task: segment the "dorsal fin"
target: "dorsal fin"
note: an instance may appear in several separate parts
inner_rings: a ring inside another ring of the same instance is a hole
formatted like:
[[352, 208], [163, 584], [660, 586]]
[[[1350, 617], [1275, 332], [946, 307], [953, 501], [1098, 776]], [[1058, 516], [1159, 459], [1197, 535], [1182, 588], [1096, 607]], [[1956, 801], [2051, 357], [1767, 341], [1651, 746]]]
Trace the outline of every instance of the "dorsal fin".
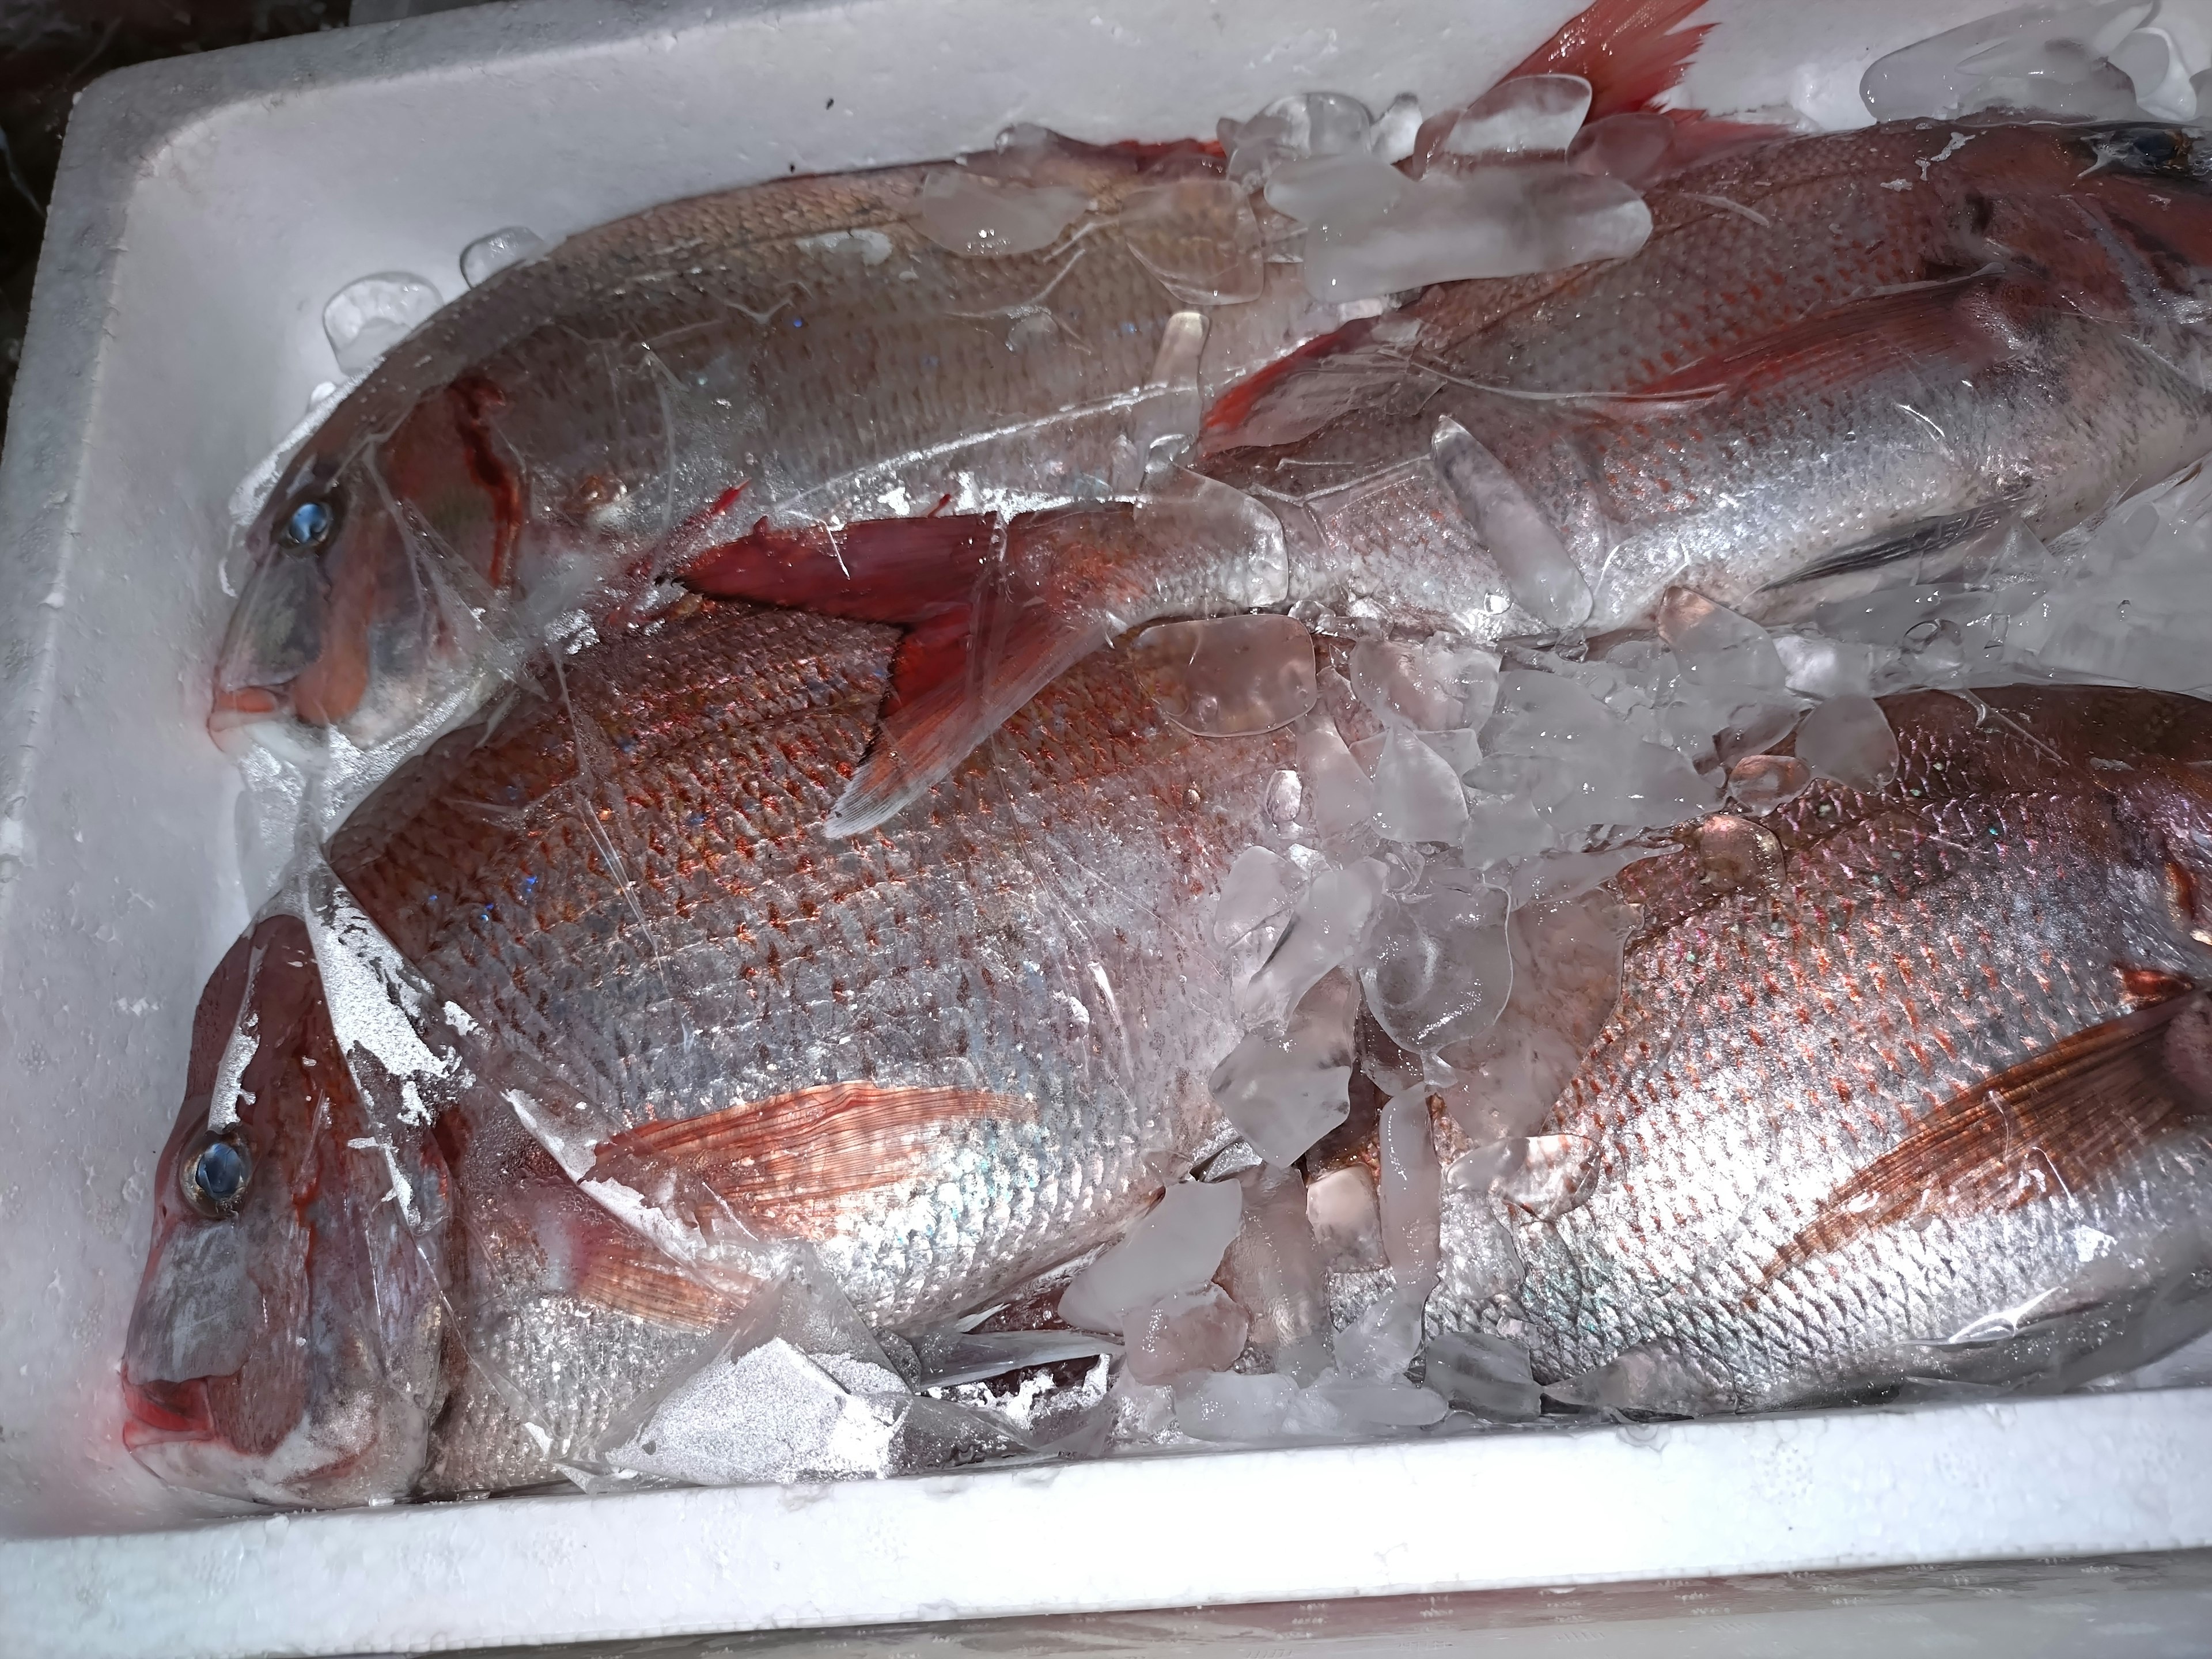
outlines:
[[[1653, 107], [1660, 96], [1679, 84], [1712, 22], [1684, 27], [1705, 0], [1595, 0], [1510, 71], [1506, 78], [1540, 74], [1577, 74], [1590, 82], [1594, 93], [1588, 119]], [[1692, 119], [1698, 112], [1668, 112]]]

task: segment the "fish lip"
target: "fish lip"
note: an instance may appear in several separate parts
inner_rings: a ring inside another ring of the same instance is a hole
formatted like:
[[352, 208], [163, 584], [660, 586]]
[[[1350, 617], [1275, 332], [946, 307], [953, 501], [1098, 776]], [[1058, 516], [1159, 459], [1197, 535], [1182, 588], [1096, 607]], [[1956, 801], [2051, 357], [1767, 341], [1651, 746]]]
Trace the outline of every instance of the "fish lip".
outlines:
[[122, 1384], [126, 1418], [122, 1432], [125, 1447], [134, 1454], [146, 1448], [175, 1443], [212, 1443], [221, 1439], [215, 1428], [206, 1395], [207, 1377], [179, 1382], [137, 1382], [125, 1375]]
[[289, 685], [250, 685], [217, 690], [206, 720], [210, 734], [220, 744], [228, 733], [265, 722], [285, 720], [294, 716]]

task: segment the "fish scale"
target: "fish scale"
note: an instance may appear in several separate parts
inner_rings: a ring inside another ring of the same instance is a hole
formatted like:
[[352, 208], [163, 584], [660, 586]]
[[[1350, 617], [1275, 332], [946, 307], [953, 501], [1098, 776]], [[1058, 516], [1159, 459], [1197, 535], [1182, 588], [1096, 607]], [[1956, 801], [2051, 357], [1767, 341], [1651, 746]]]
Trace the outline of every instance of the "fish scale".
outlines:
[[[2089, 1187], [2011, 1208], [1935, 1213], [1845, 1239], [1772, 1277], [1773, 1265], [1832, 1194], [1969, 1091], [2137, 1007], [2122, 969], [2203, 983], [2212, 958], [2170, 894], [2166, 853], [2203, 828], [2201, 806], [2164, 825], [2165, 845], [2147, 852], [2119, 787], [2085, 763], [2081, 732], [2053, 728], [2063, 760], [2040, 753], [2051, 694], [1990, 692], [1983, 729], [1966, 701], [1939, 693], [1891, 702], [1904, 759], [1898, 781], [1875, 797], [1821, 787], [1768, 820], [1784, 852], [1762, 885], [1715, 895], [1693, 851], [1632, 866], [1620, 885], [1645, 905], [1645, 931], [1627, 952], [1619, 1005], [1540, 1133], [1577, 1136], [1594, 1146], [1595, 1188], [1586, 1204], [1546, 1222], [1492, 1194], [1455, 1194], [1447, 1209], [1446, 1281], [1428, 1309], [1432, 1328], [1477, 1328], [1528, 1343], [1540, 1380], [1567, 1382], [1610, 1367], [1614, 1403], [1666, 1409], [1754, 1409], [1847, 1395], [1871, 1378], [1952, 1364], [1941, 1344], [1980, 1321], [2067, 1290], [2089, 1264], [2077, 1230], [2093, 1227], [2122, 1258], [2154, 1262], [2179, 1239], [2203, 1249], [2212, 1157], [2202, 1125], [2152, 1137]], [[2112, 694], [2097, 752], [2172, 769], [2154, 734], [2179, 700]], [[2198, 765], [2212, 755], [2201, 722], [2187, 751]]]
[[830, 842], [817, 828], [868, 741], [896, 630], [811, 615], [712, 604], [566, 660], [556, 695], [507, 711], [487, 744], [463, 732], [395, 777], [332, 843], [331, 865], [424, 976], [507, 1045], [574, 1084], [615, 1131], [711, 1114], [843, 1081], [963, 1089], [1029, 1105], [913, 1127], [929, 1152], [909, 1179], [846, 1195], [831, 1215], [763, 1200], [763, 1224], [811, 1233], [858, 1307], [878, 1324], [903, 1326], [951, 1311], [1110, 1232], [1218, 1125], [1202, 1079], [1237, 1036], [1226, 976], [1199, 930], [1199, 902], [1252, 833], [1266, 781], [1295, 757], [1286, 735], [1202, 744], [1163, 725], [1126, 670], [1108, 658], [1079, 670], [1024, 711], [896, 834]]

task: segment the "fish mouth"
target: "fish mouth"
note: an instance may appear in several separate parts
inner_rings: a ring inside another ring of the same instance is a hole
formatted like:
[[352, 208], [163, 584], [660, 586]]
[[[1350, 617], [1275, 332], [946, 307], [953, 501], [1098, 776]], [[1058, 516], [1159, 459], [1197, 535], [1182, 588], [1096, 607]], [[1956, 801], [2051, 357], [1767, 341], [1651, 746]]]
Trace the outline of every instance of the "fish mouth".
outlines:
[[126, 1418], [123, 1431], [124, 1446], [134, 1454], [153, 1447], [179, 1443], [205, 1443], [219, 1441], [206, 1394], [207, 1378], [196, 1378], [182, 1382], [136, 1382], [125, 1376], [123, 1386]]
[[287, 688], [252, 685], [238, 688], [217, 690], [207, 720], [208, 730], [219, 744], [227, 733], [270, 720], [289, 718], [293, 712]]

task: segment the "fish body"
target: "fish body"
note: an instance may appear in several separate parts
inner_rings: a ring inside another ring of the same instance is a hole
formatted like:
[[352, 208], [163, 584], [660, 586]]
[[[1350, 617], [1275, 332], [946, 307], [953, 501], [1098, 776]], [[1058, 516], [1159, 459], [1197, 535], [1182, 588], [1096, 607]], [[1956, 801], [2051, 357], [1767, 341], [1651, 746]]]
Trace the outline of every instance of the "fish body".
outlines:
[[1616, 886], [1644, 915], [1624, 961], [1620, 1000], [1530, 1146], [1567, 1166], [1544, 1196], [1519, 1202], [1485, 1188], [1447, 1194], [1443, 1282], [1427, 1308], [1431, 1328], [1502, 1334], [1528, 1347], [1539, 1380], [1589, 1403], [1671, 1412], [1744, 1411], [1854, 1399], [1920, 1382], [2062, 1385], [2147, 1358], [2212, 1323], [2212, 1020], [2204, 1000], [2212, 945], [2203, 877], [2212, 839], [2212, 710], [2160, 693], [2010, 690], [1889, 699], [1903, 763], [1894, 782], [1875, 794], [1823, 785], [1761, 822], [1775, 844], [1742, 884], [1717, 884], [1696, 849], [1632, 866]]
[[[480, 1490], [546, 1479], [733, 1316], [732, 1305], [586, 1194], [611, 1187], [663, 1203], [671, 1181], [758, 1236], [811, 1243], [860, 1314], [878, 1328], [912, 1330], [976, 1305], [1117, 1232], [1203, 1152], [1229, 1137], [1206, 1079], [1241, 1031], [1230, 975], [1202, 928], [1206, 899], [1251, 836], [1273, 775], [1296, 763], [1292, 733], [1203, 741], [1166, 724], [1122, 659], [1088, 661], [1025, 708], [894, 834], [826, 840], [820, 825], [872, 734], [900, 634], [879, 623], [696, 600], [574, 654], [396, 773], [332, 840], [329, 864], [361, 911], [482, 1037], [483, 1086], [428, 1126], [395, 1127], [392, 1167], [447, 1171], [451, 1203], [424, 1220], [438, 1269], [401, 1295], [449, 1310], [434, 1431], [373, 1460], [380, 1494]], [[315, 1140], [313, 1115], [343, 1116], [297, 1080], [331, 1076], [329, 1059], [269, 1036], [253, 1064], [295, 1085], [239, 1097], [237, 1139], [270, 1174], [232, 1215], [163, 1214], [131, 1352], [160, 1356], [184, 1309], [179, 1267], [207, 1236], [269, 1238], [316, 1261], [357, 1261], [362, 1245], [292, 1203], [274, 1146], [288, 1137], [313, 1140], [362, 1192], [384, 1191], [384, 1148]], [[358, 1501], [368, 1481], [237, 1473], [239, 1460], [196, 1453], [183, 1482], [295, 1502]], [[582, 1168], [564, 1169], [502, 1096], [520, 1079], [540, 1113], [581, 1102], [590, 1126]], [[314, 1304], [309, 1340], [398, 1316], [358, 1275]], [[160, 1178], [172, 1193], [208, 1129], [208, 1096], [191, 1094]], [[194, 1076], [213, 1076], [240, 1013], [211, 989]], [[161, 1360], [165, 1386], [197, 1386], [186, 1359]], [[185, 1446], [216, 1430], [179, 1416], [167, 1432]], [[319, 998], [283, 981], [324, 1023]]]
[[1593, 626], [1633, 622], [1675, 581], [1759, 613], [1793, 580], [1842, 559], [1875, 566], [1893, 549], [1964, 538], [2008, 512], [2049, 538], [2205, 452], [2212, 428], [2197, 326], [2212, 244], [2212, 207], [2192, 137], [2160, 129], [2015, 125], [1964, 129], [1911, 122], [1857, 132], [1784, 138], [1696, 165], [1651, 188], [1655, 234], [1632, 258], [1504, 285], [1443, 284], [1396, 314], [1352, 325], [1224, 398], [1209, 416], [1205, 471], [1278, 506], [1292, 544], [1297, 602], [1340, 614], [1431, 621], [1495, 637], [1536, 630], [1547, 621], [1513, 605], [1482, 521], [1430, 461], [1439, 416], [1449, 416], [1486, 447], [1539, 509], [1591, 588]]
[[[1134, 488], [1155, 430], [1195, 429], [1201, 383], [1224, 386], [1339, 319], [1305, 298], [1291, 267], [1263, 265], [1255, 221], [1194, 146], [1146, 151], [1079, 145], [1033, 132], [1025, 149], [951, 164], [777, 180], [654, 208], [576, 235], [462, 296], [391, 351], [305, 441], [246, 535], [252, 566], [216, 669], [216, 724], [287, 718], [337, 728], [363, 746], [406, 729], [463, 670], [539, 632], [576, 604], [603, 611], [700, 550], [754, 526], [829, 523], [956, 508], [1006, 511]], [[1071, 224], [1042, 249], [976, 257], [933, 242], [922, 224], [927, 185], [954, 174], [1066, 199]], [[1171, 331], [1170, 319], [1192, 307], [1150, 269], [1201, 231], [1226, 252], [1207, 316]], [[1166, 210], [1127, 229], [1118, 215], [1146, 191]]]

